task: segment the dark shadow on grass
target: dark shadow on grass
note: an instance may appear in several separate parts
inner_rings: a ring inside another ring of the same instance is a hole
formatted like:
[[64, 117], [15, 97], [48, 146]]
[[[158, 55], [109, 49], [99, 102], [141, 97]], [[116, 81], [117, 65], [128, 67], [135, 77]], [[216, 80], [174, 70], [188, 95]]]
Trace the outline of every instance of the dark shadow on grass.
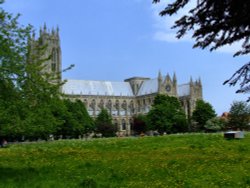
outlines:
[[22, 181], [26, 181], [33, 178], [38, 175], [38, 174], [37, 170], [31, 167], [27, 168], [18, 169], [10, 168], [6, 168], [0, 167], [0, 182], [3, 183], [9, 181], [7, 180]]

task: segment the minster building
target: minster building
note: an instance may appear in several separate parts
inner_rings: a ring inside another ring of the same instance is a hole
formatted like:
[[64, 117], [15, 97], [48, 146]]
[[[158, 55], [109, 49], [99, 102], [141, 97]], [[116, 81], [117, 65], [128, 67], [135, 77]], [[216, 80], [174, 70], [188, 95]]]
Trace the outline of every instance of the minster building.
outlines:
[[[62, 87], [62, 91], [69, 99], [74, 100], [79, 99], [85, 104], [89, 114], [94, 118], [98, 115], [102, 108], [106, 108], [110, 113], [112, 115], [114, 124], [116, 124], [120, 133], [126, 134], [130, 134], [132, 119], [134, 115], [142, 113], [145, 114], [149, 111], [157, 94], [163, 94], [177, 97], [180, 101], [187, 116], [189, 117], [194, 109], [197, 100], [202, 99], [202, 85], [200, 79], [193, 82], [192, 78], [186, 83], [182, 84], [178, 84], [176, 75], [170, 76], [168, 73], [165, 77], [159, 72], [156, 78], [135, 77], [129, 78], [119, 82], [111, 81], [78, 80], [74, 80], [68, 79], [66, 83]], [[52, 58], [46, 62], [46, 66], [44, 71], [51, 72], [56, 72], [61, 70], [61, 52], [59, 32], [58, 29], [50, 31], [49, 32], [45, 25], [44, 28], [40, 29], [40, 35], [38, 39], [32, 38], [33, 43], [40, 43], [48, 45], [47, 54], [51, 54]]]

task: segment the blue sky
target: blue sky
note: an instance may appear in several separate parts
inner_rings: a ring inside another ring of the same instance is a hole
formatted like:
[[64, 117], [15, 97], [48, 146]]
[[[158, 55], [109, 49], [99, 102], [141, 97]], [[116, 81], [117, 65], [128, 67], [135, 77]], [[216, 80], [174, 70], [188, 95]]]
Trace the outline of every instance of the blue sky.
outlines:
[[207, 50], [192, 49], [193, 40], [188, 36], [181, 40], [177, 40], [174, 36], [176, 32], [170, 29], [173, 22], [179, 15], [172, 17], [163, 17], [158, 16], [159, 11], [164, 8], [164, 4], [153, 5], [151, 0], [93, 0], [89, 1], [85, 0], [73, 0], [69, 1], [63, 0], [5, 0], [4, 9], [12, 13], [21, 13], [20, 23], [24, 25], [29, 24], [33, 25], [37, 32], [46, 22], [48, 28], [59, 26], [61, 40], [63, 68], [67, 68], [71, 64], [75, 64], [75, 68], [62, 75], [66, 79], [102, 80], [121, 81], [129, 77], [138, 76], [156, 78], [160, 69], [163, 75], [176, 73], [179, 84], [187, 83], [192, 75], [193, 80], [201, 78], [203, 85], [203, 94], [204, 100], [212, 104], [219, 116], [223, 111], [228, 111], [233, 101], [238, 100], [246, 100], [247, 95], [235, 94], [236, 87], [223, 86], [222, 83], [227, 79], [240, 67], [249, 60], [249, 57], [232, 58], [232, 53], [239, 45], [229, 46], [212, 53]]

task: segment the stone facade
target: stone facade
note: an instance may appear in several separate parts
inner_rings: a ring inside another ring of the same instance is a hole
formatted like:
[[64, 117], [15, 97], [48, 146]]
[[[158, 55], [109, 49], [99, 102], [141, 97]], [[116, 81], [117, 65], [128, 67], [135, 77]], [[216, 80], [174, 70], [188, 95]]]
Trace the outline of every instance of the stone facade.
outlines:
[[[59, 82], [61, 79], [62, 60], [61, 49], [59, 32], [59, 28], [53, 29], [51, 31], [47, 29], [46, 25], [43, 26], [45, 27], [41, 28], [40, 27], [39, 38], [37, 39], [35, 38], [35, 34], [33, 34], [29, 42], [29, 45], [31, 49], [31, 55], [37, 56], [35, 55], [41, 54], [43, 54], [38, 57], [41, 59], [45, 59], [43, 72], [50, 73], [54, 79], [51, 80], [52, 84], [54, 82]], [[38, 52], [37, 48], [39, 46], [43, 48]]]
[[[114, 124], [116, 124], [121, 134], [130, 134], [131, 128], [131, 124], [133, 120], [133, 116], [141, 113], [145, 114], [149, 111], [157, 94], [163, 94], [178, 97], [187, 116], [190, 116], [195, 108], [196, 101], [202, 98], [202, 84], [200, 79], [193, 81], [191, 77], [189, 83], [178, 85], [175, 73], [172, 77], [168, 74], [163, 77], [160, 71], [155, 79], [140, 77], [132, 77], [121, 82], [103, 81], [77, 80], [69, 80], [62, 86], [62, 91], [66, 96], [72, 100], [80, 99], [83, 103], [84, 102], [89, 113], [92, 117], [96, 117], [102, 108], [106, 108], [110, 113], [112, 115]], [[41, 43], [49, 45], [48, 46], [46, 54], [52, 54], [51, 60], [47, 61], [44, 71], [51, 72], [61, 71], [61, 52], [59, 35], [58, 30], [49, 32], [45, 26], [40, 32], [40, 36], [38, 40], [33, 39], [34, 42], [44, 41]]]

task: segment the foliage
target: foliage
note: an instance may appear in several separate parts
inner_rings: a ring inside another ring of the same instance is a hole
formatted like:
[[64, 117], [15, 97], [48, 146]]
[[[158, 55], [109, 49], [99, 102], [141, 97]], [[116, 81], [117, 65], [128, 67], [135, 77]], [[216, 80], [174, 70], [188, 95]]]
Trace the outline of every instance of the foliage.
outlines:
[[223, 118], [214, 117], [214, 118], [209, 119], [206, 123], [204, 127], [207, 131], [212, 132], [216, 132], [221, 130], [225, 128], [225, 124], [226, 124], [225, 120], [221, 119]]
[[110, 137], [115, 136], [116, 130], [117, 132], [117, 127], [114, 126], [112, 122], [112, 118], [111, 116], [106, 109], [102, 109], [100, 113], [98, 115], [95, 121], [96, 130], [97, 132], [102, 134], [102, 136], [106, 137]]
[[233, 129], [249, 129], [250, 115], [250, 107], [246, 102], [240, 101], [235, 101], [231, 106], [229, 114], [228, 127], [226, 128]]
[[161, 133], [166, 132], [182, 132], [186, 131], [187, 127], [187, 123], [185, 114], [178, 99], [176, 97], [172, 97], [164, 95], [157, 95], [155, 98], [154, 103], [152, 106], [152, 108], [147, 115], [148, 119], [149, 129], [153, 130], [157, 130]]
[[[0, 136], [7, 137], [10, 139], [19, 139], [23, 136], [30, 138], [46, 138], [49, 134], [53, 134], [63, 122], [62, 119], [58, 119], [58, 108], [57, 108], [61, 98], [60, 87], [63, 83], [59, 79], [59, 75], [62, 73], [50, 74], [44, 72], [44, 62], [50, 59], [50, 55], [46, 56], [45, 54], [46, 46], [34, 45], [32, 47], [29, 45], [32, 28], [29, 24], [27, 27], [21, 26], [18, 22], [19, 15], [15, 16], [5, 11], [0, 6], [0, 107]], [[4, 2], [0, 1], [0, 5]], [[54, 80], [58, 80], [58, 82], [54, 82]]]
[[216, 114], [211, 104], [202, 100], [198, 100], [196, 103], [196, 107], [194, 111], [193, 110], [192, 119], [193, 120], [197, 123], [198, 127], [195, 129], [200, 130], [204, 130], [206, 123], [209, 120], [216, 117]]
[[145, 133], [147, 130], [147, 116], [142, 114], [140, 114], [138, 115], [133, 117], [133, 121], [132, 130], [135, 131], [136, 134]]
[[[187, 32], [192, 31], [193, 33], [192, 37], [196, 40], [194, 47], [206, 48], [210, 48], [211, 51], [215, 50], [226, 45], [230, 45], [234, 43], [241, 43], [241, 49], [235, 52], [234, 56], [249, 54], [250, 50], [249, 36], [250, 18], [250, 1], [240, 0], [236, 1], [232, 0], [217, 1], [219, 0], [199, 0], [190, 8], [188, 13], [184, 15], [179, 19], [175, 21], [175, 25], [172, 27], [178, 29], [177, 38], [183, 37]], [[237, 90], [237, 92], [242, 93], [246, 93], [250, 90], [249, 83], [249, 70], [250, 62], [243, 66], [228, 80], [223, 84], [235, 85], [240, 81], [240, 89]], [[192, 0], [176, 0], [168, 5], [160, 14], [161, 16], [168, 15], [170, 16], [178, 12], [189, 4]], [[153, 0], [154, 3], [160, 2], [160, 0]]]
[[62, 124], [58, 130], [57, 134], [63, 136], [64, 138], [69, 137], [77, 138], [80, 135], [93, 131], [94, 127], [94, 123], [92, 119], [89, 115], [84, 104], [79, 100], [77, 100], [74, 102], [67, 99], [63, 101], [65, 108], [63, 112], [59, 113], [59, 116], [63, 116], [60, 118], [63, 119], [64, 123]]
[[246, 134], [244, 139], [240, 140], [225, 140], [221, 134], [185, 134], [183, 135], [171, 135], [158, 137], [128, 138], [116, 138], [94, 139], [90, 141], [76, 140], [65, 140], [50, 142], [11, 145], [7, 148], [0, 148], [0, 188], [13, 187], [21, 187], [25, 188], [34, 187], [58, 187], [62, 188], [75, 187], [109, 187], [113, 188], [118, 187], [224, 187], [250, 187], [250, 177], [249, 173], [250, 165], [249, 161], [250, 149], [250, 135]]

